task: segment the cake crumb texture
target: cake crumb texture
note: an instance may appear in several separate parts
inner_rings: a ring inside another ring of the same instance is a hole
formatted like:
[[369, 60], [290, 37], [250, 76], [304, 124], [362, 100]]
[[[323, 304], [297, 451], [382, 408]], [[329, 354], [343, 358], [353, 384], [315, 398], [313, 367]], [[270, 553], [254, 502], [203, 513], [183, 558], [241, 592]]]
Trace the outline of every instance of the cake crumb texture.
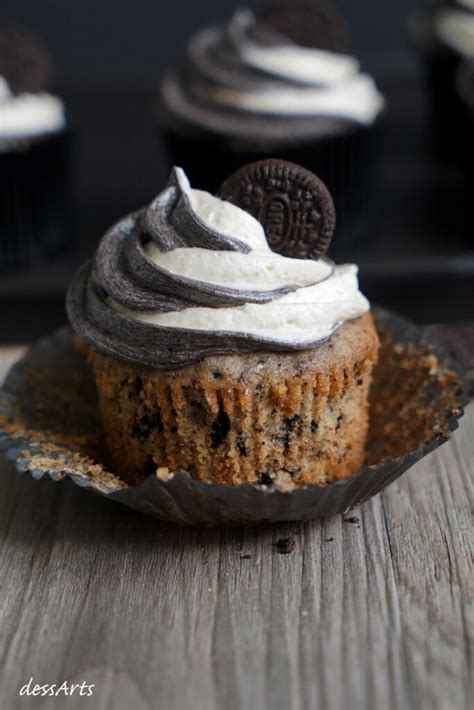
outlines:
[[379, 343], [372, 316], [368, 314], [342, 325], [327, 342], [309, 351], [294, 353], [256, 353], [234, 356], [214, 356], [183, 368], [153, 371], [89, 349], [87, 356], [96, 380], [101, 417], [107, 440], [111, 466], [130, 484], [141, 484], [149, 474], [167, 479], [177, 471], [184, 470], [198, 480], [236, 485], [249, 481], [264, 486], [274, 484], [282, 491], [312, 483], [323, 485], [352, 475], [364, 462], [368, 423], [368, 396]]

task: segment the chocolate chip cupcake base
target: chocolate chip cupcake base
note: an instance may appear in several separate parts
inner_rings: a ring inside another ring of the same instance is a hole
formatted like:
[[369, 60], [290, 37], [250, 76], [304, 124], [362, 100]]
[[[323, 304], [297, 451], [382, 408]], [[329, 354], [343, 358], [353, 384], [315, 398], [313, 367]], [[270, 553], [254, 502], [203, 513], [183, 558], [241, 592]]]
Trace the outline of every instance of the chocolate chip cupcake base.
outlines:
[[93, 370], [98, 393], [100, 410], [112, 467], [131, 485], [141, 484], [150, 473], [166, 479], [182, 468], [197, 480], [235, 485], [247, 482], [264, 484], [273, 483], [288, 489], [313, 483], [326, 484], [352, 475], [363, 464], [368, 423], [367, 402], [373, 367], [377, 358], [378, 340], [371, 314], [344, 323], [325, 344], [301, 353], [257, 353], [234, 356], [213, 356], [193, 365], [177, 369], [147, 369], [88, 349], [88, 358]]

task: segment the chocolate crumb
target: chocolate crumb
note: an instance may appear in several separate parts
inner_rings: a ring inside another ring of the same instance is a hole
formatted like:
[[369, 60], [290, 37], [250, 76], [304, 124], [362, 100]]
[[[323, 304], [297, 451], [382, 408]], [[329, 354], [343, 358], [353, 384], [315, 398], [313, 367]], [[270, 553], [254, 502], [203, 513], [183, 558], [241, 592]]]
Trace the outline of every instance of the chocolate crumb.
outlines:
[[240, 456], [245, 457], [247, 456], [247, 452], [244, 439], [242, 433], [239, 433], [236, 438], [235, 444]]
[[293, 538], [289, 537], [290, 538], [281, 538], [277, 541], [276, 546], [279, 554], [285, 555], [290, 554], [294, 551], [295, 547], [295, 542]]
[[290, 430], [294, 429], [295, 425], [301, 420], [301, 416], [297, 414], [294, 415], [294, 416], [285, 420], [286, 425]]
[[261, 472], [263, 473], [260, 473], [257, 482], [257, 484], [262, 485], [273, 485], [273, 480], [269, 474], [265, 472]]
[[329, 537], [331, 538], [328, 538], [324, 541], [327, 542], [332, 542], [334, 539], [334, 537]]
[[157, 465], [152, 458], [148, 458], [143, 468], [143, 472], [146, 477], [148, 477], [156, 474], [157, 466]]
[[215, 419], [212, 424], [211, 431], [211, 444], [213, 448], [217, 447], [224, 442], [230, 430], [230, 420], [228, 414], [221, 410]]
[[249, 554], [244, 554], [246, 555], [242, 555], [241, 554], [240, 559], [245, 560], [251, 559], [253, 557]]
[[142, 441], [148, 438], [152, 431], [163, 432], [164, 428], [159, 411], [152, 413], [143, 415], [133, 427], [131, 433], [132, 438], [137, 438]]
[[343, 518], [343, 522], [346, 523], [356, 524], [360, 522], [360, 520], [358, 517], [352, 516], [354, 517]]

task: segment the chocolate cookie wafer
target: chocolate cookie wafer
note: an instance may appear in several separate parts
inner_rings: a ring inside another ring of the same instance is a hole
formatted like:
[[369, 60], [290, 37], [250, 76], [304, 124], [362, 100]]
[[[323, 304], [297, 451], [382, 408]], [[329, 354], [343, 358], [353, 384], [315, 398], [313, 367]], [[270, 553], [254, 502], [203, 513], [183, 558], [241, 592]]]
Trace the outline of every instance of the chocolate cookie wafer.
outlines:
[[259, 220], [264, 227], [269, 243], [274, 251], [293, 257], [318, 259], [325, 254], [330, 244], [335, 228], [335, 211], [332, 197], [323, 182], [311, 172], [293, 163], [276, 159], [270, 159], [256, 162], [245, 166], [229, 177], [220, 187], [218, 195], [247, 211]]
[[335, 52], [345, 52], [348, 44], [348, 34], [344, 23], [332, 5], [324, 0], [273, 0], [262, 14], [262, 20], [269, 25], [301, 46], [322, 49]]
[[49, 87], [51, 75], [51, 60], [48, 50], [41, 40], [33, 33], [26, 29], [13, 26], [1, 26], [0, 31], [0, 76], [4, 77], [13, 93], [31, 92], [35, 93], [46, 91]]

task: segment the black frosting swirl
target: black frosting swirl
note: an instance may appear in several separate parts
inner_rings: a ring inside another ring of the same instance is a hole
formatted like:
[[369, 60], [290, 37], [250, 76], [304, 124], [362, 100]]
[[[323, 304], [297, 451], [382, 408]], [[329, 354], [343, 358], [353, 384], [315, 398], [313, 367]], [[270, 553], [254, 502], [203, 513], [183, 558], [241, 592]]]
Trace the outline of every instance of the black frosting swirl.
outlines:
[[153, 261], [147, 253], [145, 246], [151, 240], [162, 253], [182, 247], [248, 253], [249, 246], [238, 239], [215, 231], [202, 220], [194, 210], [180, 180], [180, 173], [174, 168], [165, 189], [149, 206], [126, 217], [111, 228], [102, 239], [93, 260], [86, 263], [78, 270], [68, 291], [67, 308], [69, 318], [76, 332], [96, 349], [129, 361], [156, 368], [178, 366], [194, 362], [211, 354], [231, 354], [264, 350], [284, 351], [301, 349], [302, 345], [277, 342], [256, 335], [160, 326], [132, 318], [125, 310], [143, 312], [174, 312], [197, 307], [225, 308], [250, 303], [268, 303], [300, 288], [290, 284], [274, 290], [255, 290], [235, 289], [182, 276], [166, 270]]

